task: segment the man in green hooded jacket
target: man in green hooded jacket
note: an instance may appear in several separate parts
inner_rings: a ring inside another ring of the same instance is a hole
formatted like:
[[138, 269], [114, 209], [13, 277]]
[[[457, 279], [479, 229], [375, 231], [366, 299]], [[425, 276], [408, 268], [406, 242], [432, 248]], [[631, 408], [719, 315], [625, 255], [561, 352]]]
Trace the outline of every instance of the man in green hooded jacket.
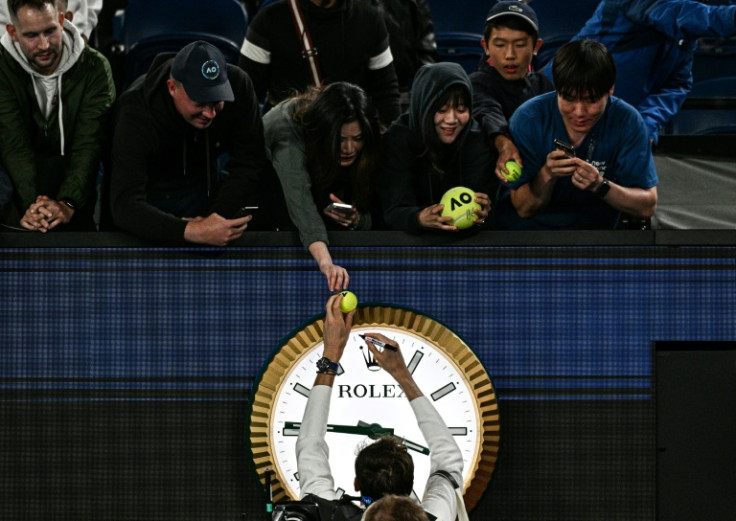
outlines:
[[100, 53], [86, 45], [79, 30], [71, 24], [57, 8], [55, 0], [10, 0], [8, 4], [11, 20], [7, 32], [0, 40], [0, 176], [13, 187], [10, 199], [3, 201], [0, 193], [2, 223], [7, 227], [46, 232], [58, 227], [69, 230], [94, 229], [95, 182], [108, 132], [108, 117], [116, 94], [109, 63]]

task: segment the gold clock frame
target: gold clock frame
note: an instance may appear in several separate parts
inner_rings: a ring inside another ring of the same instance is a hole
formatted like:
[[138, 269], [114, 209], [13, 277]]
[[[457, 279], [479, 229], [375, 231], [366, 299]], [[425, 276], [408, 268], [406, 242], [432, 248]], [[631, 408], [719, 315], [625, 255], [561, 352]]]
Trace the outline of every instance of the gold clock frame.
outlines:
[[[353, 319], [353, 326], [378, 326], [398, 328], [418, 336], [445, 353], [465, 376], [471, 390], [480, 418], [478, 438], [483, 442], [473, 464], [473, 470], [466, 479], [464, 493], [465, 506], [468, 512], [475, 507], [487, 487], [496, 465], [500, 440], [500, 424], [497, 400], [493, 384], [482, 364], [470, 347], [451, 330], [432, 318], [409, 309], [389, 306], [369, 306], [358, 307]], [[250, 446], [255, 470], [261, 482], [265, 486], [265, 469], [276, 469], [273, 446], [270, 437], [270, 428], [273, 411], [272, 404], [293, 364], [323, 339], [324, 318], [318, 318], [300, 329], [281, 346], [263, 371], [257, 387], [251, 394], [250, 423]], [[276, 470], [271, 482], [274, 502], [290, 496], [282, 485], [282, 476]]]

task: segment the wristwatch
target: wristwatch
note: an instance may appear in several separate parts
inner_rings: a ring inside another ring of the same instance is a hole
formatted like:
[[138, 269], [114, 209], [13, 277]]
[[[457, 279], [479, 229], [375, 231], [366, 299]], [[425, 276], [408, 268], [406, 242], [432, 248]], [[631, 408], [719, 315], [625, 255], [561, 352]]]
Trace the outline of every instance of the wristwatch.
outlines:
[[337, 374], [338, 369], [339, 365], [325, 357], [321, 357], [316, 363], [318, 373], [333, 374]]
[[602, 182], [597, 189], [593, 192], [597, 197], [601, 199], [605, 197], [610, 190], [611, 187], [608, 181], [604, 178]]
[[69, 198], [62, 198], [58, 201], [64, 204], [71, 209], [75, 211], [78, 206], [78, 203], [73, 199]]

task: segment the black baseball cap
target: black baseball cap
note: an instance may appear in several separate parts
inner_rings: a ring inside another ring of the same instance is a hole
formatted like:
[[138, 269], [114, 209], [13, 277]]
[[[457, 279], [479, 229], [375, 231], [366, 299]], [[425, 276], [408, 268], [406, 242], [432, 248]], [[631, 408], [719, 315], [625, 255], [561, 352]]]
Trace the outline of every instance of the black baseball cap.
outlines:
[[208, 103], [224, 101], [230, 102], [234, 101], [234, 94], [228, 79], [226, 61], [220, 50], [212, 44], [202, 41], [196, 41], [187, 45], [178, 52], [174, 59], [171, 70], [171, 76], [182, 84], [187, 95], [194, 101], [200, 103]]
[[503, 16], [516, 16], [523, 19], [531, 25], [535, 32], [539, 33], [539, 26], [537, 17], [535, 11], [528, 5], [522, 1], [518, 0], [504, 0], [498, 2], [490, 8], [486, 16], [486, 23]]

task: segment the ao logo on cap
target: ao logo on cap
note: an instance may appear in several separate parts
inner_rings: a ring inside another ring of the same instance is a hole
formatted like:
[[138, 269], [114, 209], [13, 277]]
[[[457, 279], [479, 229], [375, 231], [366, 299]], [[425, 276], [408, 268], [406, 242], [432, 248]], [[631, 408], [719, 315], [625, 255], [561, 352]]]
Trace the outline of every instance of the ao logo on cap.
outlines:
[[215, 60], [207, 60], [202, 66], [201, 72], [204, 77], [209, 80], [214, 80], [218, 78], [220, 74], [220, 67]]

